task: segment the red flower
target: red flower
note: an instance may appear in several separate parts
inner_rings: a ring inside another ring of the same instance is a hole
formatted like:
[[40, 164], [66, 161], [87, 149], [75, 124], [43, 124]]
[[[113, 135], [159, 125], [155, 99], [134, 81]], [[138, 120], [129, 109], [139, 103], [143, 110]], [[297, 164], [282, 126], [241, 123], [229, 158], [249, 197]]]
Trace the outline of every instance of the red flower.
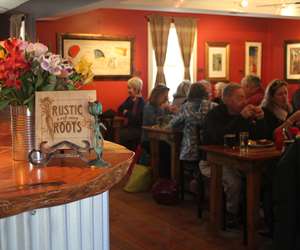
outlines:
[[13, 39], [6, 40], [4, 43], [4, 47], [7, 52], [7, 57], [0, 61], [0, 80], [4, 81], [3, 82], [3, 85], [7, 87], [13, 87], [17, 89], [20, 89], [21, 85], [20, 76], [25, 73], [30, 69], [30, 64], [26, 61], [25, 57], [24, 52], [20, 47], [20, 41], [17, 39], [13, 38]]

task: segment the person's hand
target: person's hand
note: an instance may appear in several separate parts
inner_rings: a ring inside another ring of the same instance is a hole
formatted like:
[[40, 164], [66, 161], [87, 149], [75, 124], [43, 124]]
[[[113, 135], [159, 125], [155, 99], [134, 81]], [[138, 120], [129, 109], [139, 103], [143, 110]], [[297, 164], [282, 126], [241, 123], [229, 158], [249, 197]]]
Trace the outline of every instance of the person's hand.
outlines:
[[123, 113], [124, 117], [128, 112], [128, 110], [126, 109], [124, 109]]
[[168, 110], [172, 113], [177, 113], [179, 110], [178, 106], [174, 105], [169, 105]]
[[248, 119], [254, 118], [255, 113], [254, 111], [254, 107], [256, 106], [254, 106], [250, 104], [248, 105], [242, 109], [241, 113], [240, 113], [243, 118]]
[[264, 118], [264, 112], [261, 107], [256, 106], [253, 110], [254, 110], [254, 119], [258, 119], [257, 120]]
[[292, 124], [300, 122], [300, 110], [296, 111], [293, 115], [291, 115], [288, 119]]

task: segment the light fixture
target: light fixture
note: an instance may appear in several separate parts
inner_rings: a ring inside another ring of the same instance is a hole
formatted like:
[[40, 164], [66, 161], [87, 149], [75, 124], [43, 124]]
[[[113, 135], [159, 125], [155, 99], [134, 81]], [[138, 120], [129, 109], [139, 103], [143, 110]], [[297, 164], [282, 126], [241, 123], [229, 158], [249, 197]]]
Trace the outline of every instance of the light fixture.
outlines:
[[248, 0], [241, 0], [240, 5], [240, 6], [244, 8], [248, 7], [249, 3]]

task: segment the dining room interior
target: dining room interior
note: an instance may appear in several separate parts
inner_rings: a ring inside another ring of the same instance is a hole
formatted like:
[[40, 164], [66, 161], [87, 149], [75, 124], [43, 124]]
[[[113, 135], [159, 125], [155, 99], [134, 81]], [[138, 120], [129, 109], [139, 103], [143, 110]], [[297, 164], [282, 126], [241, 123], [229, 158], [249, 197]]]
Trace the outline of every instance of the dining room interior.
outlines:
[[[204, 249], [209, 250], [295, 250], [299, 248], [300, 204], [299, 184], [300, 142], [300, 2], [291, 0], [224, 0], [220, 1], [172, 0], [151, 1], [131, 0], [0, 0], [0, 174], [0, 250], [139, 250], [143, 249], [186, 250]], [[18, 126], [25, 126], [33, 142], [18, 136]], [[21, 117], [17, 106], [25, 107], [25, 118]]]

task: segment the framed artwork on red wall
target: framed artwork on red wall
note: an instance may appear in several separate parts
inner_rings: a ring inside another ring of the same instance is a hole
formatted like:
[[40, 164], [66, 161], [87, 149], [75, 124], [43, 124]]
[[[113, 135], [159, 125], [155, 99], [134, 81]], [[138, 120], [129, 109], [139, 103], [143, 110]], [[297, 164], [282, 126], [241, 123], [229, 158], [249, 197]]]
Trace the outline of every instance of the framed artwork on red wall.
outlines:
[[206, 68], [205, 72], [206, 79], [210, 80], [211, 81], [228, 81], [229, 79], [229, 62], [230, 50], [230, 46], [228, 43], [220, 42], [206, 42], [205, 47], [205, 62]]
[[65, 58], [69, 59], [76, 65], [84, 63], [87, 63], [91, 64], [91, 68], [94, 75], [94, 79], [98, 80], [115, 79], [119, 79], [121, 80], [130, 78], [133, 73], [133, 57], [134, 39], [129, 37], [111, 37], [98, 35], [86, 34], [62, 33], [57, 34], [57, 45], [59, 53]]
[[262, 56], [262, 43], [260, 42], [246, 42], [245, 45], [245, 74], [246, 76], [252, 74], [250, 75], [255, 75], [261, 78], [261, 74]]
[[287, 40], [289, 41], [285, 41], [285, 58], [284, 65], [285, 79], [290, 82], [300, 82], [300, 40]]

